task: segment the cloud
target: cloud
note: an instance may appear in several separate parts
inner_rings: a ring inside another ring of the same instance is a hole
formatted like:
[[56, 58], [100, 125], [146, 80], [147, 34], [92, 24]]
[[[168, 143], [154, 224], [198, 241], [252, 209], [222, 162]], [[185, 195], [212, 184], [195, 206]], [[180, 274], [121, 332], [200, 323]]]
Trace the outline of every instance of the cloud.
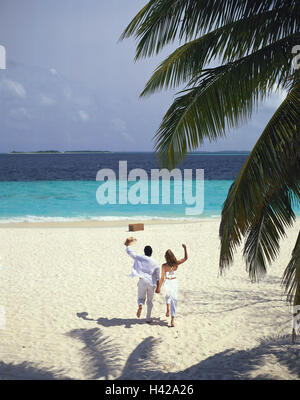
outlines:
[[57, 70], [53, 68], [50, 68], [49, 71], [52, 75], [57, 75]]
[[132, 137], [126, 132], [120, 132], [124, 139], [125, 139], [129, 142], [133, 143], [134, 141]]
[[66, 99], [69, 100], [72, 98], [72, 93], [70, 89], [71, 88], [66, 87], [63, 89], [63, 93]]
[[55, 102], [56, 101], [52, 98], [45, 95], [41, 95], [41, 103], [45, 105], [53, 105]]
[[21, 83], [8, 79], [3, 79], [0, 83], [0, 89], [3, 89], [16, 96], [20, 98], [25, 98], [26, 96], [26, 91], [24, 87]]
[[19, 107], [19, 108], [10, 109], [9, 114], [12, 118], [16, 120], [31, 119], [31, 116], [27, 109], [23, 107]]
[[79, 110], [78, 112], [79, 116], [80, 117], [82, 121], [88, 121], [90, 118], [87, 112], [83, 110]]
[[76, 106], [81, 108], [82, 107], [89, 107], [94, 104], [92, 103], [94, 102], [92, 98], [89, 94], [87, 95], [83, 94], [82, 90], [77, 88], [76, 87], [72, 89], [69, 87], [64, 87], [62, 91], [65, 98], [67, 100], [71, 102]]
[[116, 118], [111, 121], [113, 126], [116, 132], [117, 130], [118, 132], [126, 130], [126, 125], [125, 121], [119, 118]]
[[118, 133], [127, 141], [132, 143], [133, 142], [133, 138], [128, 134], [127, 129], [126, 122], [123, 120], [119, 118], [113, 118], [111, 122], [114, 130]]

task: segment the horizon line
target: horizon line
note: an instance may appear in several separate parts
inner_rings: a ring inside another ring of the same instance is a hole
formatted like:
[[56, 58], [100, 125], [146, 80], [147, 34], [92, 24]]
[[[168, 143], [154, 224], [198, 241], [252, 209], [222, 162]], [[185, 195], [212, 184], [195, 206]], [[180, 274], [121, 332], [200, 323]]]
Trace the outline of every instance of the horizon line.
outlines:
[[[137, 150], [137, 151], [115, 150], [66, 150], [62, 151], [58, 150], [30, 150], [28, 151], [19, 151], [1, 152], [0, 150], [0, 154], [41, 154], [45, 153], [50, 154], [56, 154], [77, 153], [151, 153], [155, 154], [155, 151]], [[250, 150], [218, 150], [216, 151], [198, 151], [188, 152], [185, 154], [191, 154], [212, 153], [249, 153], [252, 151]]]

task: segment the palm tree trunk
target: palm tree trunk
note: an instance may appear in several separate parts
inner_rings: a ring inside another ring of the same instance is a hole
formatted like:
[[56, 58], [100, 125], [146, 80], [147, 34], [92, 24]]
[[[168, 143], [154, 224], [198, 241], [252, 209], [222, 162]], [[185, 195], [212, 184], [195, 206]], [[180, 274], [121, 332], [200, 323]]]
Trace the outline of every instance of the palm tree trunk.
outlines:
[[297, 331], [299, 331], [300, 329], [299, 318], [300, 320], [300, 268], [298, 268], [298, 272], [296, 275], [297, 288], [296, 290], [293, 307], [293, 323], [292, 340], [294, 344], [296, 341]]

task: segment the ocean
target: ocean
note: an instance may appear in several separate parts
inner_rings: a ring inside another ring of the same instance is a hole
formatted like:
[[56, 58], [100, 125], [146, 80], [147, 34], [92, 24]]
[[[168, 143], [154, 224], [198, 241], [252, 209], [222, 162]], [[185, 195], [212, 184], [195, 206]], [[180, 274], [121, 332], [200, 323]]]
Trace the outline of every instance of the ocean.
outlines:
[[[150, 178], [152, 169], [161, 169], [153, 153], [91, 153], [87, 154], [0, 154], [0, 222], [28, 222], [84, 220], [151, 219], [215, 218], [219, 217], [230, 186], [246, 159], [248, 154], [189, 154], [183, 163], [177, 167], [183, 175], [185, 170], [192, 170], [192, 179], [186, 182], [185, 190], [189, 189], [191, 195], [195, 202], [187, 204], [183, 190], [181, 200], [175, 200], [175, 192], [178, 187], [182, 188], [180, 181], [175, 183], [171, 179], [170, 188], [170, 201], [164, 204], [162, 182], [158, 186], [159, 192], [155, 202], [151, 196], [154, 185]], [[109, 196], [115, 187], [115, 202], [110, 201], [105, 204], [99, 204], [99, 189], [105, 182], [96, 180], [97, 172], [103, 169], [108, 169], [115, 174], [116, 180], [111, 182], [108, 191], [102, 191], [102, 195]], [[126, 161], [128, 173], [135, 169], [142, 169], [149, 178], [147, 182], [144, 177], [138, 184], [139, 188], [137, 191], [137, 181], [128, 182], [127, 188], [121, 185], [119, 179], [119, 161]], [[200, 189], [199, 201], [202, 194], [204, 202], [200, 212], [188, 214], [187, 209], [192, 209], [197, 202]], [[197, 188], [196, 175], [197, 170], [204, 169], [204, 180], [202, 188]], [[120, 204], [120, 195], [131, 200], [124, 204]], [[133, 193], [135, 201], [131, 201]]]

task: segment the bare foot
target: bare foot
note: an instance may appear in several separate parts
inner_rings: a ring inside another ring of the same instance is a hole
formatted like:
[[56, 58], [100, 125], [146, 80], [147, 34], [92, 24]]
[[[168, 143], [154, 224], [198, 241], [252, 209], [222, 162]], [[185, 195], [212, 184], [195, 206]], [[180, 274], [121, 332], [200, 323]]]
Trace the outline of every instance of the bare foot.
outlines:
[[173, 316], [171, 319], [171, 327], [175, 327], [174, 318]]
[[142, 310], [142, 306], [140, 305], [137, 311], [137, 315], [136, 313], [138, 319], [139, 318], [140, 318]]
[[170, 313], [170, 309], [167, 305], [166, 317], [169, 317]]

